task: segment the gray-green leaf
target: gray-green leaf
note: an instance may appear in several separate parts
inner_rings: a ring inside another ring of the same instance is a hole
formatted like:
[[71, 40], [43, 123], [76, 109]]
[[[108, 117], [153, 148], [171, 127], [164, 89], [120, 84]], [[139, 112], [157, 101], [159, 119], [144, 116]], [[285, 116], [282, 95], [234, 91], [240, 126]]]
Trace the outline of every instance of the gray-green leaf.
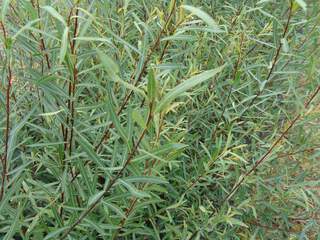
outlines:
[[150, 195], [144, 192], [139, 190], [136, 188], [131, 184], [121, 179], [117, 180], [126, 188], [127, 188], [127, 189], [134, 197], [141, 198], [150, 197]]
[[68, 26], [67, 25], [64, 19], [53, 7], [49, 6], [48, 6], [41, 7], [44, 9], [51, 15], [62, 23], [63, 23], [64, 26]]
[[305, 11], [307, 11], [307, 5], [305, 1], [303, 0], [295, 0], [296, 3]]
[[188, 11], [195, 15], [201, 19], [208, 25], [212, 28], [218, 31], [222, 31], [221, 30], [218, 25], [212, 18], [212, 17], [202, 10], [198, 8], [188, 5], [183, 5], [182, 7]]
[[171, 101], [178, 97], [183, 93], [201, 83], [202, 83], [216, 75], [218, 73], [222, 71], [225, 65], [219, 67], [212, 70], [206, 71], [202, 73], [192, 77], [180, 84], [174, 88], [168, 93], [167, 93], [159, 103], [156, 109], [156, 112], [159, 112], [169, 105]]
[[65, 27], [64, 32], [62, 37], [61, 48], [60, 47], [59, 62], [61, 64], [63, 62], [67, 51], [68, 41], [68, 34], [69, 28], [67, 27]]

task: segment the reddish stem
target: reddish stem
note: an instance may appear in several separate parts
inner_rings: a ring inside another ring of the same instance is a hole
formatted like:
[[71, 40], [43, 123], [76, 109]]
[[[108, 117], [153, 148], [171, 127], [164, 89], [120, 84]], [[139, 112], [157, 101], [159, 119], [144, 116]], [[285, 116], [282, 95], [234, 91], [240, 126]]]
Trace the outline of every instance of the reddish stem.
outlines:
[[110, 179], [108, 184], [105, 188], [102, 195], [98, 198], [90, 205], [88, 209], [86, 209], [74, 223], [65, 231], [60, 239], [64, 239], [70, 234], [77, 225], [79, 225], [82, 221], [89, 213], [93, 211], [103, 198], [106, 196], [117, 181], [123, 174], [129, 164], [130, 164], [137, 152], [141, 142], [145, 136], [148, 130], [150, 124], [153, 117], [152, 112], [153, 107], [151, 103], [146, 126], [142, 132], [136, 143], [131, 150], [124, 164], [120, 170], [116, 175], [115, 177], [111, 178]]
[[[5, 144], [4, 154], [2, 158], [2, 168], [3, 166], [2, 175], [2, 183], [0, 193], [0, 200], [2, 199], [4, 194], [5, 188], [5, 183], [6, 179], [9, 180], [8, 177], [8, 148], [10, 128], [10, 94], [12, 86], [13, 77], [12, 76], [12, 72], [11, 67], [9, 62], [7, 67], [8, 73], [7, 78], [6, 99], [6, 124], [4, 140]], [[2, 21], [0, 21], [1, 28], [3, 33], [5, 43], [7, 44], [7, 33], [4, 25]]]

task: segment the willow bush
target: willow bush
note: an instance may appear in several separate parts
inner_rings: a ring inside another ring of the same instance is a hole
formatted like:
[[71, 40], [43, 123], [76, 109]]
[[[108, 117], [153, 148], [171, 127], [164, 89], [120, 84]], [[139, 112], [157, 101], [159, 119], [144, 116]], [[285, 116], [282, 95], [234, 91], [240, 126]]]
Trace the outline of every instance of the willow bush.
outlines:
[[202, 0], [91, 0], [85, 1], [67, 0], [1, 0], [1, 34], [0, 57], [1, 76], [0, 95], [1, 154], [0, 229], [1, 239], [237, 239], [320, 239], [319, 156], [320, 139], [319, 122], [319, 36], [320, 6], [318, 0], [234, 0], [224, 1]]

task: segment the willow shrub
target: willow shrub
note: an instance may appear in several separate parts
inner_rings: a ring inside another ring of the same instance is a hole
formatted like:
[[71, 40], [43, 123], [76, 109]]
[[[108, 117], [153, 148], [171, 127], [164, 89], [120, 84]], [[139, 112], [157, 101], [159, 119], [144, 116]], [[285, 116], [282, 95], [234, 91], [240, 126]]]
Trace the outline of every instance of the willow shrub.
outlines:
[[88, 1], [2, 0], [1, 5], [1, 83], [0, 88], [1, 112], [1, 171], [0, 234], [2, 239], [319, 239], [319, 98], [319, 34], [320, 8], [318, 0], [260, 0], [201, 1], [197, 0], [147, 0]]

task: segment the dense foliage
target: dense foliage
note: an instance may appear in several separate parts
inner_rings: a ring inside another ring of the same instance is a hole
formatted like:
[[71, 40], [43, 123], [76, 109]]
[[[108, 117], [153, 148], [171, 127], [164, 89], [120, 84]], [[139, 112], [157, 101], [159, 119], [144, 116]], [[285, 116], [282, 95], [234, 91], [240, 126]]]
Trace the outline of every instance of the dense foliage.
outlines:
[[1, 145], [0, 239], [252, 239], [320, 239], [319, 130], [319, 39], [320, 5], [318, 0], [184, 0], [90, 0], [86, 1], [12, 0], [1, 0], [0, 41], [0, 119]]

